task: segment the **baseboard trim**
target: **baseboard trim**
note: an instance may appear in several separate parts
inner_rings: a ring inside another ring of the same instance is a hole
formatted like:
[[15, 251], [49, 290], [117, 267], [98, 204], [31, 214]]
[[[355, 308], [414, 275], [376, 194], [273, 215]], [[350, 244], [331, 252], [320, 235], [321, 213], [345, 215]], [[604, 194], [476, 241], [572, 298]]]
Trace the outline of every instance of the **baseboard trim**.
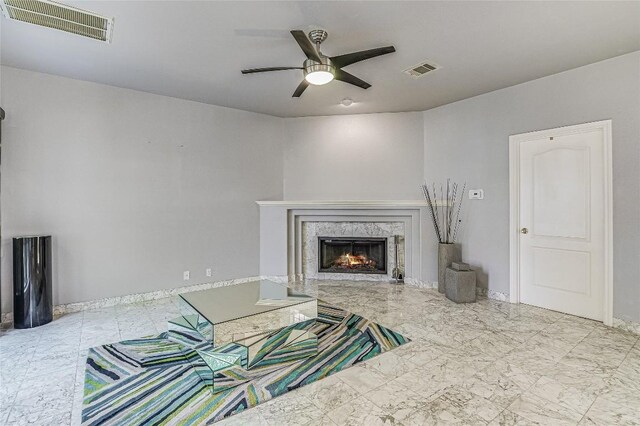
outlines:
[[494, 300], [505, 302], [509, 302], [509, 297], [507, 294], [500, 292], [489, 290], [487, 290], [486, 293], [487, 298]]
[[407, 285], [413, 287], [427, 289], [433, 289], [438, 287], [438, 283], [434, 281], [424, 281], [417, 279], [409, 277], [405, 277], [404, 282]]
[[[76, 302], [54, 306], [54, 315], [58, 315], [92, 309], [117, 306], [156, 300], [178, 295], [179, 294], [244, 283], [261, 279], [267, 279], [277, 282], [287, 283], [304, 280], [304, 273], [288, 276], [256, 276], [199, 284], [149, 292], [106, 298], [83, 302]], [[613, 327], [625, 331], [640, 335], [640, 323], [629, 320], [613, 318]], [[405, 284], [412, 287], [427, 289], [437, 288], [437, 281], [424, 281], [406, 277]], [[507, 302], [510, 298], [504, 293], [478, 288], [477, 294], [495, 300]], [[0, 315], [1, 323], [13, 323], [13, 311]]]
[[270, 276], [268, 276], [264, 275], [259, 277], [260, 279], [264, 279], [280, 283], [292, 283], [298, 281], [303, 281], [305, 278], [304, 274], [294, 274], [292, 275]]
[[[82, 302], [76, 302], [58, 305], [54, 306], [54, 315], [59, 315], [91, 309], [95, 309], [120, 305], [124, 305], [162, 299], [168, 297], [175, 296], [179, 294], [209, 289], [219, 287], [234, 285], [256, 280], [262, 278], [258, 276], [250, 277], [219, 281], [215, 282], [198, 284], [157, 291], [105, 298]], [[2, 313], [1, 320], [2, 323], [13, 323], [13, 312]]]
[[[486, 297], [490, 299], [507, 302], [509, 298], [505, 293], [495, 291], [484, 288], [477, 287], [476, 292], [477, 296], [482, 297]], [[405, 284], [414, 287], [428, 289], [437, 289], [439, 284], [435, 281], [423, 281], [411, 278], [405, 278]]]
[[613, 317], [612, 327], [629, 332], [635, 334], [640, 335], [640, 323], [629, 320], [625, 320]]

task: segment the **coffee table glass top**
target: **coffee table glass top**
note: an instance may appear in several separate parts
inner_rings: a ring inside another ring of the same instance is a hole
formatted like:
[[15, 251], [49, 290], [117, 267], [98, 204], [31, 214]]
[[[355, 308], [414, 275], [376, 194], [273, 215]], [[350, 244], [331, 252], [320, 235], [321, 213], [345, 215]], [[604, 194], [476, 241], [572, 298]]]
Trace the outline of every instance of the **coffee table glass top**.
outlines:
[[247, 370], [293, 362], [317, 354], [317, 336], [308, 329], [315, 323], [318, 313], [317, 299], [294, 291], [286, 285], [267, 280], [262, 280], [188, 293], [179, 296], [179, 305], [182, 317], [169, 321], [168, 331], [170, 338], [195, 349], [206, 368], [202, 370], [200, 361], [194, 358], [194, 367], [205, 383], [209, 384], [213, 393], [244, 383]]
[[313, 297], [300, 293], [296, 293], [286, 285], [267, 280], [259, 280], [245, 283], [182, 294], [180, 298], [201, 315], [211, 324], [215, 325], [248, 317], [315, 301]]

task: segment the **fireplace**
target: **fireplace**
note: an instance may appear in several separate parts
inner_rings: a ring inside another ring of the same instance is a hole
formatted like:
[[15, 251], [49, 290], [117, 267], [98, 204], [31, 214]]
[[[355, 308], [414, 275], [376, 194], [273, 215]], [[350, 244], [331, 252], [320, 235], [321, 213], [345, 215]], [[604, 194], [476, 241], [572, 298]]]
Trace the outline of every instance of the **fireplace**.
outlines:
[[387, 238], [353, 237], [318, 237], [318, 272], [341, 273], [382, 274], [387, 274]]

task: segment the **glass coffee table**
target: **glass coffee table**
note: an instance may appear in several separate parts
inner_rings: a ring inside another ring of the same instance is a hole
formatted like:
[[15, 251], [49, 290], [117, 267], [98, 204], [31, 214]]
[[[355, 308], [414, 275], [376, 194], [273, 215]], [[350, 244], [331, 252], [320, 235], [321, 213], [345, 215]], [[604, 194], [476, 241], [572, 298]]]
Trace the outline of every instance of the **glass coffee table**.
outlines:
[[216, 392], [241, 384], [251, 375], [250, 370], [283, 366], [295, 361], [317, 354], [317, 336], [309, 331], [317, 317], [317, 300], [310, 296], [295, 292], [286, 285], [267, 280], [260, 280], [230, 286], [220, 287], [178, 295], [181, 317], [169, 321], [169, 338], [194, 349], [198, 356], [194, 358], [194, 367], [204, 381]]

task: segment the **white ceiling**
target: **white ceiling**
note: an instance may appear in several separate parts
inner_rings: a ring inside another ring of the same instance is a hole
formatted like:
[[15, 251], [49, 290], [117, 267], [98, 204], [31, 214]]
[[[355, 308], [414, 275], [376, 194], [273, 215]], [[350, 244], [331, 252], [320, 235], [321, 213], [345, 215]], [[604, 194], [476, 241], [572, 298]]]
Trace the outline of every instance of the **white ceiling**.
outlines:
[[[396, 2], [307, 2], [97, 1], [60, 1], [115, 18], [113, 43], [107, 44], [65, 33], [1, 18], [1, 63], [5, 65], [213, 104], [287, 117], [299, 116], [423, 110], [602, 60], [640, 49], [640, 2]], [[304, 55], [288, 32], [292, 29], [306, 29], [316, 25], [329, 31], [329, 37], [323, 44], [323, 52], [330, 56], [392, 44], [398, 49], [396, 53], [354, 64], [344, 69], [373, 85], [367, 91], [338, 81], [320, 87], [309, 87], [299, 100], [290, 96], [302, 78], [302, 71], [284, 71], [242, 76], [241, 68], [275, 66], [301, 66]], [[401, 72], [407, 68], [426, 59], [443, 67], [419, 79], [414, 79]], [[338, 104], [346, 96], [357, 102], [348, 108]]]

